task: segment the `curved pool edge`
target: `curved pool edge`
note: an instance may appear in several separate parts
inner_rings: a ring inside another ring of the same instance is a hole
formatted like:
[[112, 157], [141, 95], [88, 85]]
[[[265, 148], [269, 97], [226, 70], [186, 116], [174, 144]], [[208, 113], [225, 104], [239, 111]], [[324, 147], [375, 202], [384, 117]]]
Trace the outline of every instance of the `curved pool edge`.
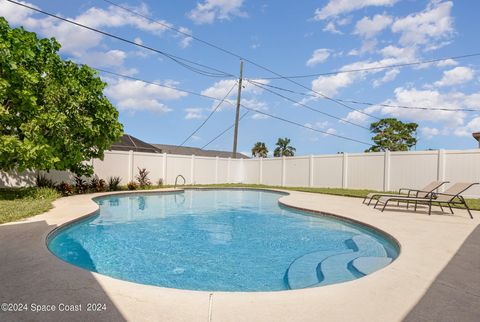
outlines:
[[[361, 199], [303, 192], [287, 191], [289, 195], [284, 197], [288, 203], [305, 209], [336, 214], [365, 223], [394, 236], [402, 246], [402, 254], [394, 262], [383, 269], [359, 279], [350, 282], [297, 290], [270, 292], [209, 292], [172, 289], [127, 282], [84, 270], [60, 260], [48, 250], [45, 240], [51, 231], [78, 218], [94, 213], [98, 207], [93, 198], [116, 193], [105, 193], [61, 198], [54, 202], [54, 208], [47, 212], [21, 221], [0, 225], [5, 231], [14, 230], [12, 234], [0, 234], [0, 241], [5, 255], [9, 255], [9, 261], [1, 266], [9, 272], [19, 271], [25, 276], [47, 276], [18, 282], [11, 278], [11, 273], [0, 276], [0, 283], [10, 289], [7, 299], [22, 299], [32, 302], [56, 301], [60, 297], [74, 302], [81, 298], [102, 298], [113, 303], [125, 320], [149, 321], [153, 318], [172, 321], [236, 321], [261, 319], [265, 321], [287, 320], [292, 321], [318, 321], [319, 316], [330, 321], [356, 320], [361, 321], [401, 321], [425, 294], [437, 276], [453, 257], [465, 240], [480, 223], [480, 212], [474, 212], [474, 220], [469, 219], [465, 211], [456, 209], [455, 216], [427, 215], [421, 212], [387, 211], [383, 213], [361, 204]], [[82, 287], [72, 290], [65, 278], [72, 275]], [[42, 224], [39, 228], [32, 232], [30, 224]], [[79, 319], [82, 313], [75, 313], [70, 316]], [[91, 276], [97, 282], [94, 286], [91, 282]], [[24, 265], [27, 256], [29, 265]], [[282, 191], [278, 189], [267, 189], [273, 191]], [[377, 310], [380, 304], [383, 310]]]
[[[99, 276], [131, 284], [183, 292], [191, 292], [207, 294], [219, 293], [250, 294], [295, 292], [309, 289], [329, 287], [340, 284], [351, 283], [372, 275], [391, 266], [401, 255], [401, 244], [393, 235], [377, 227], [357, 219], [323, 211], [300, 207], [281, 200], [295, 194], [297, 191], [277, 189], [246, 187], [188, 187], [183, 189], [174, 188], [145, 190], [106, 192], [102, 193], [90, 194], [90, 201], [95, 204], [96, 210], [75, 218], [60, 225], [48, 232], [44, 238], [45, 245], [49, 253], [57, 259], [65, 263], [70, 266], [86, 271]], [[322, 216], [331, 217], [337, 220], [360, 226], [361, 229], [372, 230], [374, 234], [378, 234], [388, 240], [396, 250], [397, 254], [389, 264], [373, 272], [362, 277], [351, 280], [339, 282], [322, 286], [313, 286], [306, 288], [268, 291], [215, 291], [184, 289], [138, 283], [131, 281], [119, 279], [80, 267], [65, 261], [52, 252], [48, 245], [50, 241], [56, 234], [65, 229], [80, 222], [87, 220], [91, 217], [97, 215], [100, 208], [96, 200], [113, 196], [122, 196], [148, 194], [164, 194], [181, 193], [186, 190], [218, 190], [251, 191], [261, 191], [278, 193], [280, 196], [277, 201], [279, 205], [318, 216]]]

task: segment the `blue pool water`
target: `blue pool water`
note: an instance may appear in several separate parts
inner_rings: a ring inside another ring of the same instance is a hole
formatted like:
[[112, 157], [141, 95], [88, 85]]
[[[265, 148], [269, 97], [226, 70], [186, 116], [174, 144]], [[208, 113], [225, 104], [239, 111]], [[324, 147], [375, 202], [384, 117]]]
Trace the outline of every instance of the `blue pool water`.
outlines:
[[98, 214], [59, 230], [49, 239], [49, 249], [57, 256], [65, 261], [88, 270], [121, 279], [144, 284], [183, 289], [217, 291], [274, 291], [319, 286], [356, 279], [388, 265], [398, 254], [398, 247], [382, 233], [330, 217], [314, 215], [280, 206], [277, 201], [282, 195], [278, 193], [254, 190], [187, 190], [183, 193], [151, 193], [102, 197], [95, 201], [101, 206]]

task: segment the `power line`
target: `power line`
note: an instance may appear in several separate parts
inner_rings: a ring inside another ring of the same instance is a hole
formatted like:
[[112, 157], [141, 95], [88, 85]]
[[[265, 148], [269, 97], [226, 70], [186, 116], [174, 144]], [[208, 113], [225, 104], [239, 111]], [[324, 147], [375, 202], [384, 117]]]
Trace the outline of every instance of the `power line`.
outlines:
[[[187, 59], [150, 47], [104, 31], [64, 18], [40, 9], [30, 6], [26, 4], [17, 2], [12, 0], [6, 0], [9, 2], [29, 9], [43, 14], [83, 28], [104, 35], [130, 44], [153, 52], [157, 53], [166, 57], [187, 69], [199, 74], [206, 76], [213, 77], [236, 77], [236, 76], [217, 69], [203, 64], [197, 63]], [[189, 65], [190, 64], [205, 68], [215, 72], [211, 72]]]
[[278, 79], [282, 79], [289, 78], [287, 79], [308, 78], [321, 76], [338, 75], [336, 74], [348, 73], [361, 72], [366, 71], [387, 69], [396, 68], [400, 68], [417, 65], [429, 64], [448, 60], [452, 60], [463, 59], [473, 57], [480, 56], [480, 53], [472, 53], [463, 55], [446, 57], [427, 60], [423, 60], [414, 62], [397, 64], [393, 64], [373, 67], [360, 68], [356, 69], [342, 70], [333, 71], [329, 72], [308, 74], [302, 75], [297, 75], [281, 77], [259, 77], [255, 79], [269, 80]]
[[[368, 145], [370, 146], [371, 144], [361, 141], [347, 137], [328, 132], [315, 129], [290, 120], [267, 113], [256, 109], [250, 108], [242, 104], [240, 105], [248, 111], [242, 115], [239, 119], [239, 121], [243, 119], [248, 113], [252, 111], [256, 113], [260, 114], [282, 121], [304, 128], [327, 135], [332, 136], [359, 143]], [[118, 76], [136, 80], [142, 82], [153, 85], [164, 87], [175, 90], [210, 99], [228, 103], [233, 106], [235, 104], [225, 99], [221, 100], [215, 97], [210, 96], [188, 90], [181, 89], [176, 87], [169, 86], [136, 78], [130, 76], [112, 72], [100, 69], [95, 69], [100, 71]], [[234, 124], [228, 128], [223, 131], [200, 149], [203, 149], [210, 144], [216, 140], [227, 132], [234, 127]], [[229, 90], [231, 91], [236, 84]]]
[[185, 36], [190, 37], [195, 40], [228, 54], [240, 59], [248, 62], [251, 64], [269, 72], [281, 78], [293, 83], [306, 89], [314, 92], [320, 96], [337, 104], [347, 108], [358, 112], [367, 116], [372, 117], [378, 120], [378, 118], [358, 109], [356, 109], [342, 102], [328, 96], [320, 92], [308, 88], [302, 84], [290, 79], [283, 76], [266, 67], [259, 64], [249, 59], [243, 57], [231, 51], [204, 40], [164, 23], [151, 18], [145, 15], [139, 13], [134, 10], [127, 8], [109, 0], [102, 0], [107, 3], [108, 3], [147, 20], [161, 25]]
[[318, 110], [312, 107], [301, 102], [296, 101], [286, 96], [276, 92], [256, 83], [250, 82], [252, 81], [246, 80], [250, 83], [255, 86], [273, 94], [291, 102], [295, 104], [299, 105], [317, 113], [336, 119], [342, 122], [348, 123], [355, 126], [368, 130], [370, 130], [370, 129], [364, 126], [357, 123], [346, 120], [328, 113], [321, 111]]
[[243, 105], [241, 106], [249, 111], [253, 111], [260, 114], [279, 120], [310, 130], [321, 133], [326, 135], [333, 136], [346, 140], [347, 140], [359, 143], [366, 145], [371, 146], [371, 144], [355, 139], [347, 137], [333, 133], [316, 129], [312, 127], [307, 126], [281, 117], [275, 116], [271, 114], [255, 109], [250, 108]]
[[[442, 107], [424, 107], [414, 106], [396, 105], [381, 103], [375, 103], [362, 101], [352, 100], [337, 98], [337, 100], [344, 102], [362, 105], [375, 106], [390, 107], [406, 109], [412, 109], [434, 111], [446, 111], [453, 112], [457, 111], [474, 112], [480, 112], [480, 109], [462, 108], [454, 109]], [[261, 83], [254, 80], [246, 80], [249, 82], [255, 83], [259, 85], [273, 88], [279, 90], [295, 94], [317, 98], [319, 96], [308, 93], [300, 92], [289, 89], [268, 84]]]
[[227, 98], [235, 87], [237, 83], [235, 82], [233, 85], [223, 98], [212, 111], [209, 115], [200, 126], [195, 129], [179, 146], [180, 147], [184, 145], [188, 140], [202, 128], [213, 115], [222, 104]]
[[[222, 136], [230, 130], [236, 125], [234, 124], [232, 124], [232, 125], [223, 131], [208, 142], [208, 143], [201, 147], [201, 151], [202, 150], [209, 145]], [[250, 111], [246, 111], [239, 119], [239, 123], [247, 114], [249, 114]]]

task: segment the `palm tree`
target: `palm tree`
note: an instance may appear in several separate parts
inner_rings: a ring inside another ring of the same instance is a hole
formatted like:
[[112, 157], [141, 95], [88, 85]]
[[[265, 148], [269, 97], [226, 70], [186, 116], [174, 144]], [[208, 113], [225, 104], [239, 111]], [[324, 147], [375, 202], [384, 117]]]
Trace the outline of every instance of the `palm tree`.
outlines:
[[256, 142], [251, 151], [253, 157], [259, 157], [266, 158], [268, 154], [268, 149], [265, 144], [264, 142]]
[[274, 151], [274, 155], [275, 157], [288, 156], [294, 156], [296, 149], [292, 146], [289, 145], [291, 141], [290, 139], [286, 138], [279, 138], [276, 144], [277, 147], [276, 147]]

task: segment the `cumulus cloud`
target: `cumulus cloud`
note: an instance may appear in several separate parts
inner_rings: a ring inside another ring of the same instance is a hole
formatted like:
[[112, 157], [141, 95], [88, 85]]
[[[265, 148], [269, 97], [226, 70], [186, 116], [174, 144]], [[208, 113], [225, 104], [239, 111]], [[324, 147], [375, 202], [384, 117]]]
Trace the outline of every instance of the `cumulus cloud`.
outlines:
[[478, 132], [480, 129], [480, 116], [477, 115], [477, 116], [472, 119], [468, 122], [466, 126], [460, 127], [455, 130], [454, 133], [456, 136], [460, 136], [469, 137], [474, 132]]
[[187, 17], [197, 24], [210, 24], [217, 20], [228, 20], [235, 16], [241, 17], [245, 17], [247, 16], [246, 12], [242, 11], [241, 7], [243, 3], [243, 0], [206, 0], [201, 3], [197, 3], [196, 7], [188, 13]]
[[449, 86], [461, 84], [469, 81], [473, 79], [474, 75], [475, 74], [473, 70], [467, 67], [456, 67], [443, 73], [442, 79], [433, 84], [440, 87], [445, 86]]
[[436, 1], [431, 1], [424, 11], [411, 14], [405, 17], [396, 19], [391, 28], [394, 33], [400, 33], [400, 42], [403, 46], [422, 45], [427, 45], [431, 49], [438, 48], [439, 44], [447, 44], [443, 42], [438, 43], [438, 42], [450, 37], [453, 32], [453, 20], [451, 16], [451, 10], [453, 6], [453, 2], [449, 1], [444, 2]]
[[207, 117], [203, 114], [204, 110], [203, 108], [186, 108], [185, 111], [186, 112], [185, 119], [189, 120], [194, 119], [203, 119]]
[[400, 72], [398, 69], [391, 69], [386, 72], [382, 78], [374, 80], [373, 85], [373, 87], [377, 87], [380, 86], [385, 83], [393, 81]]
[[[137, 111], [146, 110], [163, 113], [171, 111], [171, 109], [162, 102], [166, 100], [176, 100], [188, 95], [185, 93], [169, 88], [157, 86], [152, 84], [148, 84], [138, 81], [123, 79], [118, 79], [115, 81], [110, 81], [108, 86], [105, 91], [106, 95], [114, 100], [119, 110]], [[167, 81], [162, 83], [170, 86], [176, 84], [170, 81]]]
[[331, 51], [330, 49], [322, 48], [320, 49], [316, 49], [309, 60], [306, 63], [307, 66], [314, 66], [320, 63], [321, 63], [325, 62], [330, 55]]
[[336, 17], [340, 15], [355, 11], [366, 7], [373, 6], [391, 6], [395, 4], [398, 0], [354, 0], [356, 1], [348, 0], [330, 0], [324, 7], [315, 9], [314, 20], [323, 20]]
[[438, 128], [423, 127], [421, 128], [420, 129], [421, 135], [427, 139], [431, 139], [440, 134], [440, 130], [436, 129]]
[[[30, 30], [32, 30], [48, 37], [55, 37], [62, 45], [61, 52], [72, 56], [73, 59], [79, 62], [89, 63], [97, 61], [94, 65], [98, 67], [113, 66], [118, 66], [125, 58], [125, 52], [112, 50], [107, 50], [103, 53], [98, 49], [101, 45], [104, 36], [94, 32], [51, 17], [46, 17], [37, 15], [30, 10], [2, 0], [0, 10], [0, 15], [4, 17], [13, 25], [21, 25]], [[141, 17], [133, 15], [115, 6], [109, 6], [104, 9], [102, 8], [92, 7], [75, 17], [66, 17], [66, 18], [86, 25], [90, 27], [102, 29], [107, 28], [117, 28], [127, 26], [156, 35], [162, 35], [168, 26], [174, 26], [165, 20], [160, 20], [161, 24], [149, 21]], [[145, 15], [149, 15], [149, 8], [144, 3], [135, 7], [128, 7], [135, 11]], [[179, 37], [182, 46], [188, 45], [189, 41], [183, 37]], [[137, 37], [134, 42], [141, 44], [142, 40]], [[21, 2], [30, 6], [37, 7], [27, 2]], [[182, 30], [187, 30], [183, 27], [178, 27]], [[108, 62], [110, 58], [113, 62]]]
[[355, 29], [353, 33], [362, 37], [368, 39], [373, 37], [386, 28], [391, 24], [393, 20], [391, 16], [385, 15], [375, 15], [372, 19], [365, 17], [360, 20], [356, 23]]

